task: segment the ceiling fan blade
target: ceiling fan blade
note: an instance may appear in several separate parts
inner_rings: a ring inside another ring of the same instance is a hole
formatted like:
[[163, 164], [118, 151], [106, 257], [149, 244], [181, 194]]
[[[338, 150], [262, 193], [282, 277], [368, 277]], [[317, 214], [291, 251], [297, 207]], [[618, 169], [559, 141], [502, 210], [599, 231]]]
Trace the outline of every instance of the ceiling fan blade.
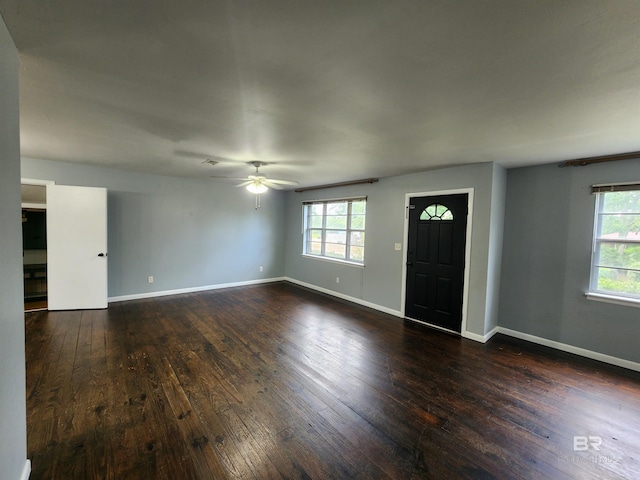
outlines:
[[298, 185], [298, 182], [285, 180], [270, 179], [266, 179], [270, 182], [275, 184], [286, 185]]
[[281, 190], [284, 188], [268, 179], [265, 180], [263, 180], [260, 182], [264, 185], [277, 190]]
[[256, 172], [252, 175], [245, 177], [210, 176], [213, 178], [218, 178], [230, 180], [241, 180], [243, 181], [235, 186], [238, 187], [245, 187], [253, 185], [253, 189], [258, 189], [262, 186], [278, 190], [282, 190], [284, 185], [297, 185], [299, 182], [285, 180], [273, 179], [269, 179], [258, 171], [259, 166], [265, 165], [264, 163], [252, 162], [256, 168]]

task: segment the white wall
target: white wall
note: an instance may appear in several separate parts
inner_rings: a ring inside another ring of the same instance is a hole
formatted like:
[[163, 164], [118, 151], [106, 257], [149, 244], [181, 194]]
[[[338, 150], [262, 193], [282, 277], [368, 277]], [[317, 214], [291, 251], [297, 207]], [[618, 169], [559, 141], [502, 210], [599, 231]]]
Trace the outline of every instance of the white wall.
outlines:
[[0, 422], [0, 478], [8, 480], [18, 480], [28, 466], [26, 455], [26, 403], [24, 331], [22, 267], [21, 214], [18, 80], [18, 59], [17, 52], [4, 23], [0, 18], [0, 212]]

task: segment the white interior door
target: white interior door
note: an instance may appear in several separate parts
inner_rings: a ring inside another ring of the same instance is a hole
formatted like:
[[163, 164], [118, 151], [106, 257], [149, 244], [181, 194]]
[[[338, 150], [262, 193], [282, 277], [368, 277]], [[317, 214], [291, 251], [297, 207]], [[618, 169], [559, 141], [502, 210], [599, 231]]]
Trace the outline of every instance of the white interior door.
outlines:
[[48, 306], [50, 310], [97, 309], [107, 307], [107, 190], [102, 188], [54, 185], [47, 185], [47, 252]]

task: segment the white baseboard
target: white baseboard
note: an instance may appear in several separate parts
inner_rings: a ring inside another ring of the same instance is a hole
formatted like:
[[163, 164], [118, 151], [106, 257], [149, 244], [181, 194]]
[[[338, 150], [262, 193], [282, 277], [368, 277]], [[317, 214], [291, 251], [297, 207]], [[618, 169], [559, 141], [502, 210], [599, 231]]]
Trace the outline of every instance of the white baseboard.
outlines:
[[20, 480], [28, 480], [31, 472], [31, 463], [29, 459], [27, 459], [23, 468], [22, 473], [20, 477]]
[[285, 277], [277, 277], [273, 278], [236, 282], [223, 284], [211, 285], [170, 290], [150, 292], [110, 297], [108, 299], [108, 303], [115, 302], [133, 300], [151, 298], [164, 296], [198, 292], [212, 290], [234, 287], [254, 285], [266, 283], [272, 283], [285, 280]]
[[521, 332], [502, 327], [497, 327], [497, 333], [501, 333], [510, 336], [566, 352], [625, 368], [636, 371], [640, 371], [640, 363], [638, 363], [612, 356], [570, 345]]
[[289, 277], [285, 277], [284, 280], [289, 282], [295, 284], [339, 298], [386, 313], [397, 317], [404, 318], [403, 313], [398, 310], [393, 309], [379, 305], [354, 297], [321, 287], [294, 279]]
[[476, 341], [481, 343], [485, 343], [493, 337], [498, 331], [499, 327], [494, 327], [493, 329], [484, 335], [480, 335], [469, 331], [462, 332], [462, 337]]

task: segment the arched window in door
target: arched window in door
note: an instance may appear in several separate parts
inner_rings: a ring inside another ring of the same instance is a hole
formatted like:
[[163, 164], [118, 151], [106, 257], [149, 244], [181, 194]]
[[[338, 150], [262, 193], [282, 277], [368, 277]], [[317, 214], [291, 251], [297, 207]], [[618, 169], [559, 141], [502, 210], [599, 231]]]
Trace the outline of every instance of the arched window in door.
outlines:
[[418, 219], [423, 220], [453, 220], [454, 218], [452, 213], [446, 206], [439, 204], [432, 204], [425, 208]]

